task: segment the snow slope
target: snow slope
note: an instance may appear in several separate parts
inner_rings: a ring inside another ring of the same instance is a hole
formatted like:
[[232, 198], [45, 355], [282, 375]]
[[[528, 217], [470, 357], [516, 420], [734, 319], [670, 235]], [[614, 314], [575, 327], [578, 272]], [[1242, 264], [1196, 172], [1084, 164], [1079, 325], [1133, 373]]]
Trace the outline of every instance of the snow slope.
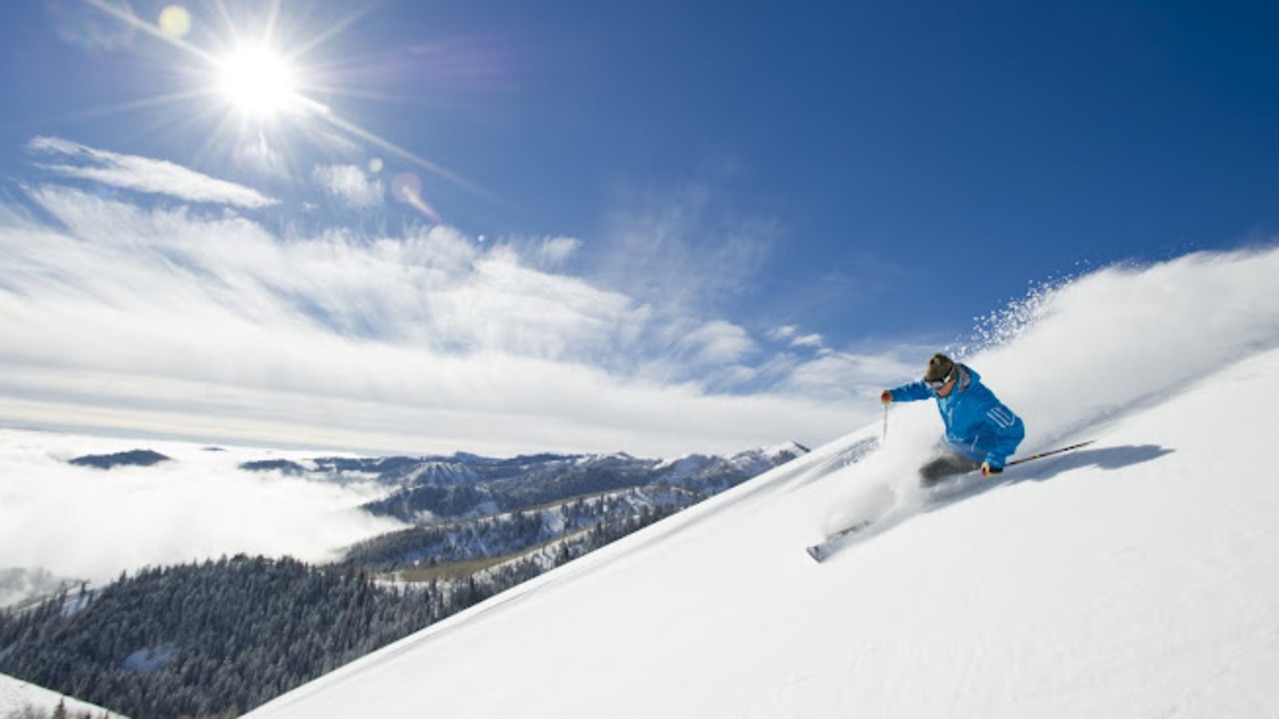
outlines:
[[[881, 430], [870, 426], [672, 518], [344, 667], [247, 715], [258, 719], [384, 715], [617, 717], [1155, 717], [1279, 716], [1273, 673], [1279, 662], [1279, 484], [1271, 467], [1279, 370], [1279, 250], [1193, 256], [1148, 268], [1105, 270], [1036, 295], [1005, 316], [1006, 344], [963, 358], [979, 369], [993, 389], [1026, 419], [1030, 433], [1022, 455], [1083, 438], [1098, 438], [1089, 448], [1015, 468], [998, 481], [972, 482], [945, 504], [923, 508], [911, 474], [940, 429], [931, 402], [894, 407], [884, 448], [850, 464], [844, 453]], [[877, 504], [898, 519], [818, 566], [802, 548]]]
[[19, 717], [28, 709], [40, 712], [46, 716], [51, 716], [60, 704], [73, 716], [89, 715], [97, 719], [127, 719], [122, 715], [109, 712], [97, 706], [65, 696], [4, 674], [0, 674], [0, 718]]

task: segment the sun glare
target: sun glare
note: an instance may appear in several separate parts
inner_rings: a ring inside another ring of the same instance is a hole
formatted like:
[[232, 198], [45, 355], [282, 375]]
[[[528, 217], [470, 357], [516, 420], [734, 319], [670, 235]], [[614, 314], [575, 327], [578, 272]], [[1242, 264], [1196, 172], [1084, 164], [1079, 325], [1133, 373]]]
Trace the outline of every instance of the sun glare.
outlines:
[[288, 109], [295, 104], [297, 93], [295, 73], [289, 60], [277, 53], [265, 48], [242, 48], [222, 58], [218, 65], [218, 89], [221, 96], [237, 111], [252, 117], [269, 119]]
[[[369, 12], [374, 3], [360, 3], [360, 7], [307, 37], [306, 26], [294, 26], [281, 10], [282, 0], [235, 2], [212, 0], [204, 4], [211, 13], [194, 12], [186, 7], [191, 3], [155, 3], [163, 6], [150, 22], [133, 13], [126, 0], [45, 0], [57, 4], [85, 5], [103, 15], [100, 25], [112, 20], [130, 36], [140, 31], [164, 42], [157, 47], [175, 48], [190, 55], [193, 63], [183, 68], [198, 85], [186, 91], [153, 98], [158, 102], [195, 100], [196, 112], [215, 129], [205, 137], [205, 151], [274, 171], [286, 172], [300, 167], [309, 160], [301, 155], [303, 144], [321, 142], [366, 145], [489, 199], [497, 199], [470, 181], [344, 117], [327, 104], [332, 95], [380, 96], [364, 87], [343, 87], [339, 77], [325, 76], [330, 63], [316, 64], [316, 48], [346, 31]], [[439, 213], [424, 200], [420, 180], [410, 172], [399, 172], [392, 186], [397, 198], [439, 223]], [[387, 170], [379, 160], [369, 166], [372, 173]], [[340, 74], [364, 75], [362, 66]], [[323, 87], [324, 103], [311, 96]], [[211, 46], [201, 45], [200, 39], [211, 41]], [[312, 131], [323, 124], [324, 132]]]

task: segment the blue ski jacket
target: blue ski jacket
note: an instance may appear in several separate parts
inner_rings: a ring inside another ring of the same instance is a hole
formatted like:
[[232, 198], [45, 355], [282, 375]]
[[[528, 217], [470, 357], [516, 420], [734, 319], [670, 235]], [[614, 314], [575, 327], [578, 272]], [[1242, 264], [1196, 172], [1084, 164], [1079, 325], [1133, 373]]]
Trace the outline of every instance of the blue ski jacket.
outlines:
[[1008, 457], [1014, 453], [1025, 436], [1023, 421], [998, 400], [994, 393], [981, 383], [979, 374], [967, 366], [956, 363], [958, 375], [954, 388], [947, 397], [940, 397], [921, 380], [889, 390], [894, 401], [916, 401], [935, 398], [945, 426], [945, 444], [950, 448], [977, 462], [989, 462], [992, 467], [1002, 469]]

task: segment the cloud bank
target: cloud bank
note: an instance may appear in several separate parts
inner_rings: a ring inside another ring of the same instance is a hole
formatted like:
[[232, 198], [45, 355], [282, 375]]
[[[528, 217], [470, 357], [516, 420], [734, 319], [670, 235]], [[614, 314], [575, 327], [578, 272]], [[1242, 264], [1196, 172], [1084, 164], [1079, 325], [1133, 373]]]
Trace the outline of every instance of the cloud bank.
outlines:
[[[652, 456], [729, 451], [786, 440], [821, 443], [856, 425], [875, 405], [849, 400], [873, 396], [875, 386], [906, 371], [903, 363], [808, 348], [791, 335], [779, 342], [753, 332], [681, 294], [669, 303], [564, 271], [587, 241], [563, 237], [479, 241], [449, 227], [411, 224], [403, 232], [375, 234], [336, 222], [305, 234], [281, 232], [234, 209], [271, 207], [266, 196], [161, 161], [125, 156], [51, 138], [37, 138], [32, 149], [83, 160], [77, 169], [55, 165], [52, 174], [108, 182], [126, 191], [105, 197], [69, 183], [47, 181], [23, 185], [21, 201], [0, 202], [0, 397], [0, 422], [43, 426], [97, 428], [234, 441], [402, 452], [624, 451]], [[358, 211], [381, 199], [383, 187], [352, 166], [327, 166], [313, 172], [312, 182]], [[627, 278], [642, 287], [645, 272], [667, 284], [690, 249], [685, 244], [669, 265], [648, 254]], [[716, 255], [757, 256], [735, 239]], [[661, 226], [654, 248], [672, 244], [670, 225]], [[748, 273], [736, 266], [725, 283], [739, 285]], [[628, 234], [627, 247], [641, 242], [642, 224]], [[161, 193], [143, 204], [131, 192]]]
[[396, 521], [373, 517], [357, 509], [360, 504], [379, 496], [383, 489], [356, 481], [343, 485], [316, 482], [274, 473], [247, 473], [237, 469], [241, 462], [265, 459], [302, 459], [298, 453], [237, 448], [215, 450], [197, 445], [151, 441], [144, 445], [175, 460], [150, 467], [118, 467], [109, 471], [69, 465], [66, 460], [86, 454], [106, 454], [140, 447], [132, 441], [0, 429], [0, 579], [0, 606], [46, 591], [55, 578], [100, 582], [141, 567], [174, 564], [239, 553], [294, 556], [309, 562], [332, 561], [343, 546], [401, 527]]

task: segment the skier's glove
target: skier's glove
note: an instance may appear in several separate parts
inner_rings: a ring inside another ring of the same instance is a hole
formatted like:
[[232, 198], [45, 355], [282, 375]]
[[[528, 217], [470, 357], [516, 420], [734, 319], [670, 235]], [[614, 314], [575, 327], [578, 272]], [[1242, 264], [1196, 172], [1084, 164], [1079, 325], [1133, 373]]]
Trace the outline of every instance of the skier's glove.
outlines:
[[981, 474], [987, 477], [997, 475], [1003, 473], [1003, 467], [992, 466], [988, 461], [981, 464]]
[[890, 390], [884, 390], [881, 395], [880, 399], [882, 404], [886, 405], [893, 402], [893, 396]]

